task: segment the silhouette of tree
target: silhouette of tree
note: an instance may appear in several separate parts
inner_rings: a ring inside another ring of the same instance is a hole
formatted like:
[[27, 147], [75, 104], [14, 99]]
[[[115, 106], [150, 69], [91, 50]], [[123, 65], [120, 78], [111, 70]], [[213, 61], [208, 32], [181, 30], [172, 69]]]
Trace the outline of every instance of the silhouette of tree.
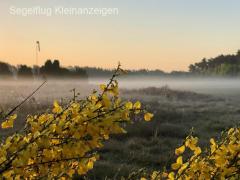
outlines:
[[214, 58], [206, 59], [205, 58], [200, 62], [193, 64], [192, 63], [189, 67], [189, 72], [197, 74], [217, 75], [224, 75], [235, 76], [240, 74], [240, 50], [235, 54], [237, 55], [220, 55]]
[[33, 75], [32, 70], [32, 68], [25, 65], [19, 65], [18, 68], [18, 76], [30, 76], [31, 77]]
[[0, 62], [0, 75], [6, 75], [11, 76], [12, 74], [10, 69], [10, 65], [9, 64], [4, 62]]
[[65, 68], [60, 66], [60, 62], [59, 60], [55, 60], [52, 62], [51, 60], [47, 60], [44, 65], [44, 66], [41, 67], [40, 70], [42, 74], [47, 77], [47, 76], [54, 77], [59, 77], [63, 78], [67, 77], [76, 78], [74, 77], [81, 78], [87, 78], [87, 74], [85, 69], [79, 67], [69, 68]]
[[40, 70], [42, 70], [40, 71], [46, 74], [52, 74], [50, 73], [54, 70], [52, 70], [53, 64], [52, 66], [52, 61], [48, 59], [45, 63], [44, 66], [42, 66]]
[[60, 64], [59, 60], [54, 60], [53, 64], [52, 65], [54, 70], [56, 70], [60, 69]]

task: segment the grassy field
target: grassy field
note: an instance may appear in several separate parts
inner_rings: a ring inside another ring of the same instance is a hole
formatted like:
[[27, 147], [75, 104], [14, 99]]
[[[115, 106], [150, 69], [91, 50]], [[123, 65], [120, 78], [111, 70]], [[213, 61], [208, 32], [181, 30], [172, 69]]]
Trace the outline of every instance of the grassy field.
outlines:
[[154, 118], [152, 122], [146, 122], [137, 120], [134, 124], [127, 126], [128, 134], [115, 137], [105, 144], [104, 148], [100, 150], [101, 154], [100, 161], [97, 162], [94, 169], [89, 173], [88, 177], [91, 179], [104, 179], [105, 177], [118, 179], [122, 176], [127, 176], [130, 172], [135, 171], [141, 168], [146, 168], [146, 170], [162, 169], [164, 166], [168, 167], [175, 160], [174, 149], [181, 144], [183, 140], [189, 133], [192, 127], [194, 130], [194, 134], [200, 138], [200, 143], [203, 148], [209, 145], [209, 137], [218, 137], [222, 131], [239, 123], [240, 113], [239, 99], [230, 99], [226, 97], [216, 97], [208, 95], [203, 95], [190, 92], [173, 91], [165, 87], [162, 88], [149, 88], [138, 90], [124, 91], [124, 96], [129, 99], [129, 98], [140, 99], [146, 106], [149, 110], [155, 114]]
[[[175, 160], [174, 149], [181, 144], [183, 140], [189, 133], [192, 128], [194, 129], [194, 134], [200, 138], [200, 143], [202, 147], [206, 147], [210, 137], [217, 137], [222, 131], [239, 123], [240, 115], [239, 97], [218, 96], [194, 93], [195, 92], [171, 90], [166, 86], [161, 88], [149, 88], [133, 90], [122, 90], [122, 94], [125, 99], [140, 100], [149, 111], [154, 113], [154, 119], [150, 122], [145, 122], [140, 119], [136, 119], [134, 124], [126, 125], [128, 133], [124, 135], [112, 137], [110, 141], [106, 142], [104, 148], [100, 150], [100, 159], [95, 165], [94, 169], [88, 173], [87, 178], [92, 179], [118, 179], [122, 176], [126, 176], [132, 172], [144, 167], [148, 171], [155, 169], [161, 169], [166, 166], [167, 167]], [[16, 130], [20, 130], [24, 123], [24, 118], [28, 114], [43, 112], [47, 110], [54, 99], [61, 97], [67, 97], [61, 100], [66, 103], [73, 94], [69, 91], [76, 84], [68, 85], [68, 91], [64, 86], [59, 86], [56, 90], [56, 83], [53, 87], [49, 86], [21, 107], [18, 112], [19, 116], [14, 130], [1, 130], [1, 137], [6, 136]], [[31, 89], [24, 86], [27, 90], [17, 94], [2, 97], [2, 109], [6, 110], [14, 105], [18, 100], [19, 96], [24, 97]], [[83, 97], [94, 87], [90, 86], [85, 88], [81, 96]], [[20, 89], [15, 89], [17, 93]], [[61, 91], [66, 93], [61, 95]], [[9, 101], [3, 101], [4, 98]]]

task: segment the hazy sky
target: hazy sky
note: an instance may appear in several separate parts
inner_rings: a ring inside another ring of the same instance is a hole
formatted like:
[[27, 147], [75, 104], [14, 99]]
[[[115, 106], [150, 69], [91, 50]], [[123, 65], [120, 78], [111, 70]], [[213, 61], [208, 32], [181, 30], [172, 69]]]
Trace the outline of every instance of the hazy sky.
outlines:
[[[89, 66], [97, 66], [107, 68], [114, 68], [119, 60], [125, 68], [136, 69], [143, 68], [156, 69], [160, 69], [168, 71], [175, 70], [187, 70], [189, 64], [200, 60], [204, 57], [212, 57], [221, 54], [235, 53], [240, 47], [240, 12], [239, 10], [240, 4], [239, 0], [139, 0], [50, 0], [0, 0], [0, 60], [8, 62], [12, 64], [23, 64], [33, 65], [35, 62], [35, 43], [38, 39], [41, 44], [41, 51], [39, 55], [39, 64], [41, 64], [47, 59], [59, 59], [64, 66], [72, 65]], [[64, 16], [54, 15], [50, 16], [40, 15], [30, 15], [26, 16], [16, 15], [11, 15], [10, 8], [32, 8], [36, 7], [47, 8], [54, 8], [59, 6], [67, 8], [71, 7], [84, 8], [118, 8], [118, 15], [110, 15], [105, 17], [97, 15]]]

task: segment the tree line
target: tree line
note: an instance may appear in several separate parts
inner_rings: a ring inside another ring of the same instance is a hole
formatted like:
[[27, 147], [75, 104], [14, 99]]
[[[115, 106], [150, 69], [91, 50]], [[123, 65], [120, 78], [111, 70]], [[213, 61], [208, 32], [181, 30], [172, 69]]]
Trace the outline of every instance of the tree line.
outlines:
[[[59, 60], [47, 60], [43, 65], [39, 67], [37, 66], [31, 67], [23, 64], [16, 66], [11, 65], [7, 63], [0, 61], [0, 76], [6, 76], [18, 78], [21, 77], [32, 77], [36, 76], [51, 77], [56, 77], [65, 78], [69, 77], [74, 78], [74, 77], [78, 78], [97, 77], [110, 77], [114, 72], [114, 70], [94, 67], [81, 67], [77, 66], [71, 67], [62, 67]], [[220, 55], [216, 57], [208, 59], [204, 58], [199, 62], [189, 65], [189, 72], [183, 71], [173, 71], [169, 73], [165, 72], [161, 70], [150, 70], [146, 69], [134, 70], [127, 70], [128, 77], [137, 76], [135, 77], [144, 76], [163, 76], [184, 77], [188, 77], [201, 75], [212, 76], [240, 76], [240, 49], [236, 54], [230, 55]]]
[[[159, 77], [157, 76], [166, 77], [172, 76], [177, 77], [187, 77], [189, 74], [189, 72], [181, 71], [173, 71], [169, 73], [158, 69], [154, 70], [144, 69], [140, 69], [138, 70], [126, 70], [127, 76], [123, 76], [125, 75], [121, 76], [126, 78], [131, 77], [142, 77], [140, 76], [149, 77]], [[85, 71], [86, 70], [89, 77], [110, 77], [114, 72], [114, 70], [110, 69], [106, 69], [94, 67], [84, 67]]]
[[210, 58], [210, 59], [203, 58], [201, 61], [194, 64], [191, 64], [189, 67], [189, 72], [193, 74], [210, 75], [232, 76], [239, 76], [240, 74], [240, 49], [236, 54], [230, 55], [220, 55], [214, 58]]
[[68, 77], [75, 78], [73, 77], [80, 78], [88, 78], [86, 70], [78, 66], [70, 67], [67, 68], [60, 66], [60, 61], [58, 60], [48, 60], [41, 66], [35, 66], [31, 67], [24, 64], [22, 64], [15, 66], [9, 64], [4, 62], [0, 62], [0, 76], [9, 77], [14, 77], [18, 78], [25, 77], [38, 77], [36, 76], [45, 77], [52, 77], [56, 78], [60, 77], [60, 78], [64, 77]]
[[[36, 67], [38, 66], [31, 67], [23, 64], [16, 66], [3, 62], [0, 61], [0, 77], [2, 76], [15, 77], [19, 78], [24, 77], [32, 77], [40, 75], [40, 76], [49, 77], [58, 77], [62, 78], [63, 77], [80, 77], [85, 78], [90, 77], [94, 78], [103, 77], [109, 77], [114, 73], [114, 69], [107, 69], [95, 67], [81, 67], [77, 66], [71, 67], [64, 67], [60, 66], [60, 61], [58, 60], [47, 60], [42, 67]], [[128, 75], [124, 77], [130, 77], [149, 76], [153, 76], [151, 77], [158, 76], [187, 76], [189, 72], [179, 71], [173, 71], [170, 73], [165, 72], [161, 70], [155, 70], [141, 69], [139, 70], [126, 70], [127, 74]]]

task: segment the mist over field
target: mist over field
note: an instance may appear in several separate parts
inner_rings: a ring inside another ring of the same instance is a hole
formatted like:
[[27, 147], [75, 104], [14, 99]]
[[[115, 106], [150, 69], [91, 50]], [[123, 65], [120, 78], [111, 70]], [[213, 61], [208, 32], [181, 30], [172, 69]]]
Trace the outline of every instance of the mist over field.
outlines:
[[[75, 88], [77, 92], [81, 92], [81, 96], [86, 96], [90, 91], [91, 86], [80, 80], [79, 81], [73, 80], [50, 80], [33, 96], [32, 100], [33, 99], [37, 100], [40, 103], [52, 103], [54, 99], [55, 100], [68, 99], [72, 98], [73, 94], [71, 90]], [[32, 93], [43, 81], [41, 80], [16, 80], [18, 81], [12, 80], [6, 80], [8, 81], [1, 80], [0, 83], [0, 96], [1, 106], [5, 103], [14, 103], [14, 102], [23, 100], [24, 98], [25, 97]]]
[[[167, 87], [171, 89], [183, 91], [190, 91], [203, 94], [207, 94], [216, 96], [220, 96], [233, 97], [240, 98], [240, 79], [236, 78], [194, 78], [186, 77], [188, 78], [158, 77], [153, 77], [151, 78], [142, 76], [144, 77], [138, 78], [131, 77], [129, 78], [119, 78], [119, 83], [120, 89], [126, 89], [130, 90], [137, 89], [141, 89], [151, 87], [161, 88], [162, 87]], [[80, 97], [86, 96], [94, 89], [98, 89], [98, 85], [103, 84], [108, 82], [110, 80], [107, 78], [89, 78], [88, 81], [84, 81], [75, 79], [53, 80], [48, 80], [46, 84], [34, 95], [34, 99], [38, 100], [39, 102], [43, 102], [52, 103], [53, 100], [64, 100], [71, 99], [73, 95], [72, 91], [75, 87], [77, 93], [80, 93]], [[0, 80], [0, 97], [1, 105], [7, 104], [15, 102], [20, 101], [29, 94], [40, 85], [44, 81], [38, 80]]]
[[[189, 77], [185, 78], [179, 77], [180, 78], [172, 77], [151, 77], [153, 78], [146, 77], [143, 77], [139, 78], [120, 78], [119, 82], [120, 86], [120, 88], [129, 89], [135, 89], [151, 87], [155, 87], [159, 88], [164, 86], [168, 86], [171, 89], [179, 90], [184, 91], [192, 91], [194, 92], [214, 95], [224, 95], [229, 96], [240, 95], [240, 78], [203, 78], [199, 77], [193, 78]], [[103, 82], [107, 82], [107, 79], [90, 79], [89, 82], [91, 84], [100, 84]]]

